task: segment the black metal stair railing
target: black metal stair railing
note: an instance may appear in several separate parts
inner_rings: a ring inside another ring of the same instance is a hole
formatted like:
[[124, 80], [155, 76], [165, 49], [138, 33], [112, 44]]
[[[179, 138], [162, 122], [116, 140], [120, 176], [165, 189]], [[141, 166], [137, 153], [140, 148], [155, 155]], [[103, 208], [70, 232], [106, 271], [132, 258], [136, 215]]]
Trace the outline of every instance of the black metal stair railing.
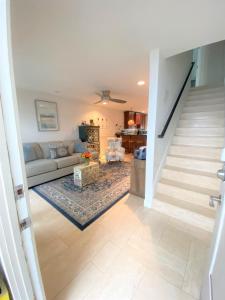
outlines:
[[172, 118], [177, 106], [182, 95], [188, 81], [194, 66], [195, 62], [193, 62], [192, 61], [191, 66], [184, 82], [177, 98], [172, 109], [168, 118], [164, 126], [162, 131], [158, 136], [158, 138], [163, 138], [166, 132]]

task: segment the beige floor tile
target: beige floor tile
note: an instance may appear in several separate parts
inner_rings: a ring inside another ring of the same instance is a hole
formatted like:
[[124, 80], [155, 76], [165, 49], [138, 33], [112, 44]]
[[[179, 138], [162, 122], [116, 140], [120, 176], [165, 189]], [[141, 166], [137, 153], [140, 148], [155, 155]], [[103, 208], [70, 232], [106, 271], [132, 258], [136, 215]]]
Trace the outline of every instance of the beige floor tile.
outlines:
[[132, 299], [133, 300], [146, 300], [150, 299], [163, 300], [194, 300], [193, 298], [179, 289], [172, 285], [156, 274], [147, 270], [144, 275]]
[[156, 244], [158, 244], [159, 241], [167, 225], [167, 224], [163, 222], [159, 223], [153, 223], [152, 221], [152, 224], [141, 224], [134, 229], [131, 236], [130, 235], [129, 241], [133, 242], [137, 244], [141, 243], [145, 241]]
[[168, 252], [167, 250], [156, 245], [155, 246], [149, 243], [145, 245], [141, 243], [135, 245], [128, 242], [129, 250], [135, 256], [136, 260], [140, 262], [148, 269], [155, 272], [161, 276], [172, 284], [180, 288], [182, 287], [184, 275], [185, 273], [187, 262], [180, 258]]
[[51, 259], [54, 257], [59, 255], [65, 251], [68, 247], [61, 239], [57, 238], [53, 239], [52, 239], [47, 243], [43, 243], [37, 244], [37, 248], [39, 260], [40, 265], [43, 266]]
[[128, 207], [131, 211], [136, 211], [138, 208], [143, 207], [144, 203], [144, 199], [140, 197], [133, 195], [131, 195], [129, 194], [127, 199], [124, 201], [124, 205]]
[[72, 223], [68, 220], [67, 219], [67, 223], [66, 223], [57, 230], [56, 234], [59, 238], [63, 240], [66, 245], [70, 246], [79, 239], [79, 237], [84, 233], [79, 229]]
[[99, 294], [99, 299], [102, 300], [120, 300], [118, 299], [125, 300], [129, 300], [133, 297], [134, 289], [136, 288], [134, 284], [135, 280], [135, 279], [132, 275], [128, 274], [115, 274], [112, 278], [108, 278], [104, 287]]
[[52, 299], [70, 282], [84, 269], [89, 262], [90, 261], [79, 259], [79, 257], [76, 259], [72, 259], [71, 256], [67, 257], [65, 256], [67, 255], [61, 255], [63, 256], [58, 256], [53, 262], [53, 260], [46, 266], [42, 269], [42, 276], [46, 294], [48, 300]]
[[176, 229], [186, 233], [188, 235], [192, 238], [202, 241], [204, 243], [209, 246], [211, 241], [212, 233], [209, 232], [196, 227], [189, 224], [185, 224], [185, 223], [175, 219], [171, 218], [169, 218], [169, 226]]
[[202, 231], [197, 231], [159, 213], [143, 207], [143, 199], [129, 195], [125, 197], [82, 232], [38, 195], [31, 190], [30, 194], [33, 224], [46, 294], [48, 300], [58, 299], [107, 300], [139, 300], [144, 299], [171, 300], [194, 300], [199, 294], [202, 275], [202, 269], [205, 263], [205, 257], [210, 241], [211, 236]]
[[115, 299], [121, 299], [127, 300], [132, 298], [133, 294], [136, 289], [139, 282], [144, 273], [144, 266], [140, 263], [133, 257], [124, 249], [112, 260], [110, 268], [108, 271], [108, 274], [104, 275], [101, 282], [95, 284], [96, 285], [84, 299], [98, 299], [102, 300]]
[[116, 274], [115, 276], [111, 278], [109, 276], [105, 277], [101, 277], [103, 278], [98, 282], [96, 282], [96, 284], [83, 299], [84, 300], [131, 300], [133, 293], [132, 283], [132, 279], [130, 279], [130, 275], [126, 276], [120, 274]]
[[183, 284], [183, 290], [197, 299], [200, 297], [200, 290], [206, 266], [206, 262], [208, 261], [208, 257], [209, 249], [204, 244], [197, 240], [196, 240], [192, 242], [190, 250], [189, 258]]
[[57, 300], [82, 300], [99, 280], [101, 280], [102, 276], [101, 272], [91, 263], [89, 263], [79, 274], [79, 275], [74, 278], [54, 299]]
[[90, 262], [93, 257], [97, 253], [105, 246], [106, 240], [102, 238], [103, 239], [98, 239], [90, 238], [90, 235], [84, 235], [80, 239], [71, 246], [67, 248], [64, 252], [57, 256], [51, 258], [42, 270], [43, 277], [48, 299], [52, 299], [59, 292], [76, 276], [81, 272], [86, 265]]
[[128, 239], [132, 236], [133, 232], [136, 229], [130, 224], [132, 223], [127, 223], [129, 224], [120, 224], [122, 225], [118, 227], [117, 230], [113, 230], [112, 233], [111, 238], [110, 238], [112, 242], [116, 245], [121, 248], [127, 243]]
[[103, 272], [107, 272], [112, 263], [113, 260], [117, 254], [121, 251], [119, 247], [114, 245], [111, 241], [108, 241], [103, 247], [92, 259], [92, 261], [98, 268], [100, 270]]
[[179, 230], [175, 229], [168, 228], [164, 230], [164, 231], [158, 244], [169, 252], [181, 258], [182, 259], [187, 260], [189, 254], [189, 250], [191, 245], [191, 239], [189, 235]]

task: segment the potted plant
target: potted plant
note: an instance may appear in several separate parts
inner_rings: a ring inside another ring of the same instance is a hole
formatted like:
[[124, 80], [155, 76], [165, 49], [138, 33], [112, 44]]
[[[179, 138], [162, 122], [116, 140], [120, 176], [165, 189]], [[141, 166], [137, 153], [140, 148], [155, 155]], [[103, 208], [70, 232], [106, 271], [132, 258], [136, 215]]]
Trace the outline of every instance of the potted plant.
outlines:
[[84, 151], [81, 155], [81, 156], [83, 160], [86, 165], [89, 165], [90, 161], [90, 160], [92, 156], [91, 152], [87, 151], [85, 153]]

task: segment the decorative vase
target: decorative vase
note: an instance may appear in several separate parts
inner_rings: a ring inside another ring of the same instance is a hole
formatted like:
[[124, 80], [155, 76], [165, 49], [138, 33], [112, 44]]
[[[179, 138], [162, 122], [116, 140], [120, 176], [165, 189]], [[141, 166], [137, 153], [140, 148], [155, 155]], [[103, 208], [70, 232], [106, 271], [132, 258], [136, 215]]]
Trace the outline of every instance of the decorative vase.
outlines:
[[84, 158], [84, 163], [85, 165], [89, 165], [90, 161], [90, 158]]

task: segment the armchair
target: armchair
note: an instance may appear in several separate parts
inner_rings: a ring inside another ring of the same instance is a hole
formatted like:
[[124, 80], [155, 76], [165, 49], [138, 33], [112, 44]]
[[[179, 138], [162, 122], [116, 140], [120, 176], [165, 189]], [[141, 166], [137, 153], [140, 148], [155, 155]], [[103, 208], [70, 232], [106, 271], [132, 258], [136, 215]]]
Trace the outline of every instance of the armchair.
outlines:
[[105, 154], [106, 158], [106, 161], [123, 161], [124, 159], [125, 148], [121, 147], [122, 141], [122, 139], [120, 138], [109, 138], [107, 139], [108, 147]]

